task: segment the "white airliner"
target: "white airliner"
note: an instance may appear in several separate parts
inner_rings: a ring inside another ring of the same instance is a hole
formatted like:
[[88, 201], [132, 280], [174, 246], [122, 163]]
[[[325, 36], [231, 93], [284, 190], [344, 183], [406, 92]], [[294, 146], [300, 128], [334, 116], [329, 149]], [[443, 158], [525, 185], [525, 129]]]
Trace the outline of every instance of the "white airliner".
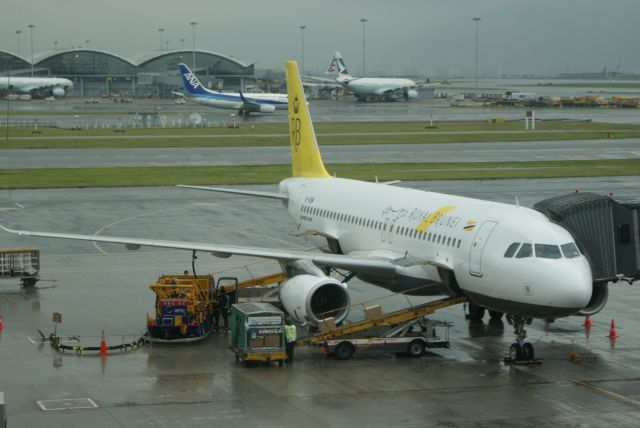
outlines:
[[5, 90], [9, 89], [16, 94], [27, 94], [45, 96], [64, 97], [73, 87], [73, 83], [70, 79], [62, 78], [36, 77], [0, 77], [0, 90]]
[[281, 181], [278, 192], [252, 191], [226, 188], [187, 186], [182, 187], [271, 198], [281, 201], [285, 205], [299, 232], [325, 248], [326, 253], [312, 253], [294, 250], [217, 244], [14, 230], [0, 226], [5, 231], [27, 236], [37, 236], [125, 244], [131, 249], [148, 246], [208, 252], [216, 256], [245, 255], [277, 260], [289, 278], [280, 287], [280, 298], [286, 311], [301, 322], [317, 323], [323, 318], [334, 317], [338, 323], [347, 317], [350, 301], [345, 283], [329, 275], [332, 270], [347, 271], [363, 280], [399, 293], [418, 295], [468, 296], [476, 306], [491, 309], [493, 316], [511, 315], [516, 327], [517, 340], [509, 349], [513, 358], [533, 358], [534, 350], [530, 343], [525, 343], [524, 323], [531, 317], [553, 318], [600, 310], [607, 297], [593, 292], [591, 270], [586, 258], [579, 251], [570, 233], [552, 222], [541, 213], [524, 207], [354, 180], [335, 178], [328, 174], [323, 164], [295, 61], [289, 61], [285, 64], [289, 97], [289, 116], [292, 177]]
[[180, 94], [197, 103], [211, 107], [237, 110], [241, 116], [245, 116], [252, 112], [267, 113], [273, 113], [279, 108], [283, 109], [287, 107], [288, 103], [286, 94], [253, 94], [233, 93], [225, 93], [207, 89], [199, 80], [195, 74], [184, 64], [180, 63], [179, 69], [183, 84], [185, 94]]
[[339, 51], [335, 53], [327, 69], [326, 73], [332, 73], [337, 70], [338, 76], [335, 80], [346, 89], [354, 94], [359, 101], [394, 101], [401, 98], [407, 100], [417, 98], [418, 94], [416, 90], [418, 86], [413, 80], [404, 78], [382, 78], [354, 77], [350, 75]]

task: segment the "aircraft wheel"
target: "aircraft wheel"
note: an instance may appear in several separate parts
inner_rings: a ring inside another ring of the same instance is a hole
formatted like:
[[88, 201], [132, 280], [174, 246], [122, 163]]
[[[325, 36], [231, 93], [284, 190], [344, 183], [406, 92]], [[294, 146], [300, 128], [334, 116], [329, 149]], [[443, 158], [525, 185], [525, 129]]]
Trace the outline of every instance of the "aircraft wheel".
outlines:
[[492, 320], [493, 319], [501, 319], [503, 315], [503, 313], [498, 311], [490, 310], [489, 309], [489, 314]]
[[522, 351], [522, 347], [517, 343], [513, 343], [510, 347], [509, 354], [510, 358], [515, 361], [516, 360], [520, 360], [522, 357], [523, 352]]
[[350, 359], [353, 355], [355, 351], [353, 345], [349, 342], [344, 341], [344, 342], [339, 343], [336, 347], [334, 352], [336, 359], [341, 360], [346, 360]]
[[423, 341], [418, 339], [411, 342], [410, 341], [407, 351], [412, 357], [418, 357], [422, 355], [424, 353], [425, 349], [425, 345]]
[[473, 321], [482, 321], [483, 318], [485, 313], [485, 308], [482, 307], [478, 305], [471, 303], [469, 303], [469, 319]]
[[527, 360], [533, 360], [535, 355], [533, 345], [530, 343], [525, 343], [522, 347], [523, 358]]

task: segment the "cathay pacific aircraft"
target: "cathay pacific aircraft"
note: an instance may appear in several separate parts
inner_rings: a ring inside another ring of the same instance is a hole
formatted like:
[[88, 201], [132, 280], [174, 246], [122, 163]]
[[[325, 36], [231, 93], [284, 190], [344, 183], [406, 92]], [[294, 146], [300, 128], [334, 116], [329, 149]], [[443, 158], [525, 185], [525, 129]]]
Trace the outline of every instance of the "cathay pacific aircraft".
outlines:
[[197, 77], [185, 64], [181, 63], [179, 67], [185, 93], [179, 95], [183, 95], [188, 99], [192, 100], [197, 103], [211, 107], [237, 110], [241, 116], [245, 116], [252, 112], [267, 113], [272, 113], [279, 109], [283, 109], [287, 107], [288, 103], [286, 94], [258, 94], [226, 93], [215, 91], [208, 89], [201, 83]]
[[16, 94], [27, 94], [45, 96], [53, 96], [58, 98], [63, 97], [73, 88], [73, 82], [65, 78], [43, 77], [0, 77], [0, 90], [5, 90], [9, 89]]
[[402, 98], [406, 100], [413, 99], [418, 97], [418, 93], [416, 89], [419, 85], [414, 80], [403, 78], [396, 78], [354, 77], [349, 73], [340, 53], [336, 51], [327, 69], [327, 73], [339, 72], [336, 81], [345, 89], [353, 93], [359, 101], [394, 101]]
[[323, 163], [295, 61], [287, 61], [286, 68], [292, 177], [282, 180], [276, 192], [237, 190], [226, 188], [191, 186], [185, 187], [275, 199], [284, 204], [292, 220], [292, 226], [327, 251], [314, 253], [287, 249], [224, 245], [208, 242], [189, 242], [15, 230], [0, 226], [7, 232], [23, 235], [125, 244], [131, 249], [146, 246], [208, 252], [221, 258], [237, 254], [278, 260], [288, 278], [280, 287], [280, 299], [286, 311], [300, 322], [317, 323], [322, 319], [333, 316], [337, 322], [344, 321], [349, 309], [350, 299], [345, 281], [330, 275], [333, 269], [349, 272], [365, 281], [398, 293], [417, 295], [467, 296], [476, 308], [489, 309], [493, 318], [508, 314], [515, 324], [517, 339], [510, 347], [510, 355], [515, 359], [533, 359], [534, 346], [526, 340], [525, 323], [532, 318], [553, 318], [598, 311], [607, 299], [594, 290], [589, 262], [577, 247], [571, 234], [539, 212], [524, 207], [396, 186], [331, 177]]

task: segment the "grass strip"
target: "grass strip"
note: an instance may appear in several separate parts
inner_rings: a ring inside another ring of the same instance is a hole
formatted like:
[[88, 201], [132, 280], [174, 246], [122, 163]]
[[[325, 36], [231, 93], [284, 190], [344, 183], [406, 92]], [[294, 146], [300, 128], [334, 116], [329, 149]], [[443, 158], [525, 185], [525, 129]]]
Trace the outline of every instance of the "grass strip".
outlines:
[[[177, 184], [215, 184], [219, 185], [272, 184], [290, 176], [290, 165], [245, 165], [241, 166], [179, 167], [75, 168], [0, 170], [0, 189], [103, 187], [169, 186]], [[372, 181], [375, 176], [382, 181], [399, 179], [407, 181], [420, 180], [502, 179], [513, 178], [549, 178], [572, 177], [627, 176], [640, 176], [640, 158], [619, 160], [550, 161], [522, 162], [422, 163], [354, 164], [342, 164], [328, 165], [328, 170], [340, 177]]]

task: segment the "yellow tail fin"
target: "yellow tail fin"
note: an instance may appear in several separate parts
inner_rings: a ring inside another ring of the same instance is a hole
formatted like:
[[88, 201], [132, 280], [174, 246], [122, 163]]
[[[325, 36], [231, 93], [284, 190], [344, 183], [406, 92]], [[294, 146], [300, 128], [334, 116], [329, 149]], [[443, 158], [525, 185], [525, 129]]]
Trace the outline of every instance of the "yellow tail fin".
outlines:
[[288, 97], [288, 110], [292, 167], [292, 177], [330, 177], [324, 166], [319, 150], [300, 78], [296, 61], [287, 61], [285, 65], [286, 67], [286, 73]]

